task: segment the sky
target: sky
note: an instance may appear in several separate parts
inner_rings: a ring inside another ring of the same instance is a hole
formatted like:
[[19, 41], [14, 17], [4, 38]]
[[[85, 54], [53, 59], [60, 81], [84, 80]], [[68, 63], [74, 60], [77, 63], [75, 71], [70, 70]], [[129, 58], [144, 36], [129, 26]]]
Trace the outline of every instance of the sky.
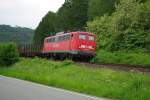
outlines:
[[39, 23], [42, 19], [47, 13], [48, 11], [52, 11], [55, 12], [61, 7], [65, 0], [0, 0], [0, 24], [4, 24], [8, 25], [17, 26], [26, 27], [34, 29], [38, 26]]

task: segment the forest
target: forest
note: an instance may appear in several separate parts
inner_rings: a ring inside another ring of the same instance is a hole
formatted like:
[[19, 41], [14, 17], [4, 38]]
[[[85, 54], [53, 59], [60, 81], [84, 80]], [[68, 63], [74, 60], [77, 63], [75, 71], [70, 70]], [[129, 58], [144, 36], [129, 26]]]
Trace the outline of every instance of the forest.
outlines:
[[10, 42], [14, 42], [18, 44], [31, 44], [33, 39], [34, 34], [34, 30], [30, 29], [31, 28], [21, 27], [17, 26], [13, 27], [9, 25], [0, 25], [0, 42], [3, 43]]
[[124, 50], [127, 51], [137, 50], [140, 51], [149, 52], [150, 50], [150, 1], [148, 0], [65, 0], [65, 3], [59, 9], [56, 13], [49, 11], [42, 19], [39, 25], [35, 30], [34, 43], [42, 43], [44, 38], [47, 36], [53, 35], [57, 32], [71, 30], [84, 30], [92, 32], [96, 34], [97, 36], [97, 50], [116, 51]]

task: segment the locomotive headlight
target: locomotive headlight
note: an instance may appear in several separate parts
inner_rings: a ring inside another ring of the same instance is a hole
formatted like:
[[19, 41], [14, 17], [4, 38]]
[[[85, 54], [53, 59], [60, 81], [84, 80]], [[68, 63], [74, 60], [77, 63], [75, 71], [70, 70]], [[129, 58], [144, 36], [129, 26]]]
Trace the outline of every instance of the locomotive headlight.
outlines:
[[89, 46], [89, 49], [94, 49], [94, 46]]
[[81, 45], [80, 48], [86, 48], [86, 46], [85, 45]]

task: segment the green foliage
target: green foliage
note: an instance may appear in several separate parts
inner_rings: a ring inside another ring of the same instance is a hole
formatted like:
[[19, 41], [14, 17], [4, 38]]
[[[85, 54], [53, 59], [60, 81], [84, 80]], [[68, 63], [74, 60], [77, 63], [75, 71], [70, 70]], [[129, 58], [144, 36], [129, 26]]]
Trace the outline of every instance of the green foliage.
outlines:
[[[107, 49], [113, 51], [123, 50], [126, 49], [126, 50], [139, 49], [139, 48], [143, 49], [147, 51], [150, 51], [150, 12], [150, 1], [148, 1], [144, 3], [140, 3], [135, 0], [121, 0], [119, 5], [116, 6], [116, 11], [110, 16], [106, 16], [98, 18], [93, 21], [88, 23], [88, 30], [93, 31], [91, 32], [95, 33], [99, 35], [97, 36], [102, 38], [98, 38], [98, 46], [102, 47], [102, 49]], [[106, 34], [109, 36], [105, 36]], [[105, 35], [103, 35], [104, 33]]]
[[95, 18], [95, 17], [102, 16], [106, 14], [110, 15], [113, 11], [114, 13], [115, 8], [115, 4], [118, 3], [119, 0], [89, 0], [88, 15], [88, 19], [91, 20]]
[[0, 42], [13, 42], [11, 41], [18, 43], [16, 44], [21, 44], [32, 43], [32, 39], [34, 34], [33, 30], [28, 28], [22, 27], [20, 27], [16, 26], [18, 27], [12, 27], [8, 25], [0, 25]]
[[126, 52], [128, 51], [111, 52], [106, 51], [102, 50], [99, 51], [97, 51], [97, 55], [93, 60], [96, 62], [104, 63], [109, 64], [107, 63], [114, 64], [122, 64], [137, 65], [146, 66], [150, 66], [150, 54], [148, 53], [144, 53], [143, 51], [143, 54], [141, 50], [139, 54], [139, 51], [134, 51], [130, 52], [132, 51], [128, 52], [130, 51]]
[[70, 3], [66, 1], [63, 5], [58, 11], [56, 14], [56, 20], [57, 18], [55, 29], [56, 27], [56, 31], [58, 32], [62, 31], [66, 31], [70, 29], [71, 27], [71, 20], [70, 15], [71, 17], [70, 8]]
[[58, 20], [56, 27], [57, 29], [58, 27], [58, 31], [65, 31], [75, 29], [83, 29], [86, 25], [87, 19], [88, 21], [87, 14], [88, 4], [88, 0], [65, 0], [65, 2], [62, 7], [58, 10], [57, 15], [57, 22]]
[[23, 59], [19, 62], [14, 65], [10, 68], [0, 68], [0, 74], [3, 75], [14, 77], [39, 83], [47, 85], [74, 91], [92, 95], [100, 97], [106, 97], [111, 99], [120, 100], [149, 100], [150, 96], [150, 86], [149, 88], [150, 80], [150, 74], [148, 73], [141, 73], [131, 72], [117, 71], [106, 69], [100, 68], [102, 69], [88, 68], [83, 65], [78, 66], [74, 64], [65, 65], [64, 62], [56, 62], [43, 59], [36, 58], [34, 59]]
[[86, 25], [86, 23], [88, 19], [87, 15], [88, 5], [88, 0], [72, 0], [71, 5], [70, 11], [71, 15], [70, 13], [71, 17], [70, 15], [71, 23], [72, 30], [73, 29], [81, 29], [85, 27]]
[[120, 5], [117, 6], [117, 11], [113, 14], [112, 19], [112, 30], [114, 33], [112, 46], [112, 50], [129, 49], [139, 48], [143, 48], [149, 50], [150, 36], [150, 6], [149, 8], [150, 3], [149, 1], [143, 4], [143, 3], [141, 4], [139, 3], [134, 0], [122, 0], [120, 4]]
[[19, 53], [18, 53], [16, 45], [13, 43], [8, 43], [6, 44], [0, 44], [0, 65], [5, 66], [9, 66], [15, 63], [19, 60]]
[[98, 50], [104, 48], [108, 47], [111, 42], [111, 38], [110, 40], [112, 34], [110, 30], [108, 29], [112, 26], [110, 26], [111, 17], [110, 17], [106, 15], [105, 16], [97, 18], [91, 22], [89, 22], [87, 23], [88, 29], [88, 31], [90, 31], [97, 35], [96, 39], [97, 38], [96, 44], [97, 42], [97, 48]]
[[34, 42], [36, 44], [42, 44], [44, 42], [44, 38], [48, 36], [56, 34], [55, 33], [55, 25], [56, 19], [55, 21], [56, 17], [55, 13], [51, 12], [48, 12], [46, 16], [44, 17], [35, 31]]

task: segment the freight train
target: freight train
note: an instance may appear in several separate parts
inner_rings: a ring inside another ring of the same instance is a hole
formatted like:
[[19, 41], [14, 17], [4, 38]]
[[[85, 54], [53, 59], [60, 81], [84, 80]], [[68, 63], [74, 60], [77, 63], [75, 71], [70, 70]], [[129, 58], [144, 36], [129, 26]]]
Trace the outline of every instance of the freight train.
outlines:
[[18, 46], [19, 51], [21, 56], [27, 56], [25, 57], [32, 56], [37, 56], [53, 58], [58, 58], [63, 59], [67, 58], [84, 59], [89, 59], [93, 58], [96, 54], [96, 35], [92, 33], [88, 32], [76, 31], [74, 32], [64, 32], [56, 33], [56, 35], [55, 36], [51, 36], [47, 37], [44, 39], [44, 43], [39, 45], [38, 44], [34, 45], [22, 45]]

